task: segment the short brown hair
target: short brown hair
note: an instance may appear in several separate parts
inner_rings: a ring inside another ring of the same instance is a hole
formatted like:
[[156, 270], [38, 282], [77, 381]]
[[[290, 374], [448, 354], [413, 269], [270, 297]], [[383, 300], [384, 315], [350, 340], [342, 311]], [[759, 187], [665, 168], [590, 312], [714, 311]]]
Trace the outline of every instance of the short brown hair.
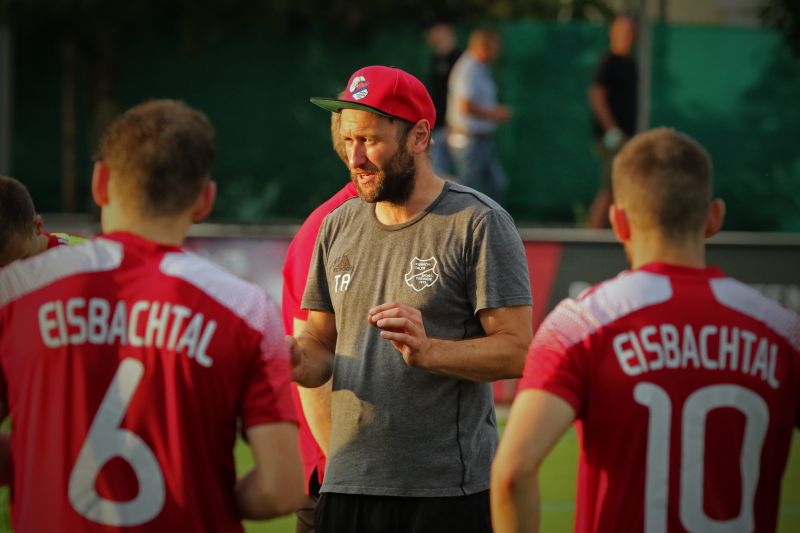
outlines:
[[673, 240], [680, 240], [693, 234], [702, 229], [705, 223], [709, 205], [712, 199], [713, 177], [711, 158], [703, 147], [689, 136], [664, 127], [638, 134], [625, 145], [613, 162], [613, 181], [614, 201], [624, 206], [635, 222], [643, 226], [659, 228], [666, 237]]
[[0, 252], [4, 251], [15, 236], [32, 232], [34, 223], [35, 209], [33, 201], [26, 187], [19, 181], [13, 178], [5, 176], [0, 176]]
[[152, 100], [132, 108], [116, 119], [106, 131], [101, 141], [99, 155], [102, 161], [120, 180], [120, 186], [138, 201], [138, 207], [144, 212], [157, 216], [178, 214], [190, 207], [198, 197], [205, 181], [209, 179], [214, 156], [214, 131], [208, 118], [202, 113], [181, 102], [172, 100]]

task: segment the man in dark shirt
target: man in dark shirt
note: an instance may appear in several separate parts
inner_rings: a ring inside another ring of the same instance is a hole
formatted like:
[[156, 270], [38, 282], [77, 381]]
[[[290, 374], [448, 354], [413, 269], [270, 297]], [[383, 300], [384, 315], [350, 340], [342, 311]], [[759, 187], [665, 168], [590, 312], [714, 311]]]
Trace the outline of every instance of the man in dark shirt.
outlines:
[[610, 174], [612, 160], [625, 141], [634, 134], [636, 129], [638, 97], [637, 92], [637, 68], [631, 53], [636, 31], [635, 23], [631, 17], [619, 16], [613, 22], [609, 32], [610, 42], [609, 50], [604, 54], [599, 63], [589, 90], [589, 101], [592, 113], [594, 148], [601, 162], [601, 183], [588, 214], [587, 226], [591, 228], [603, 228], [608, 226], [608, 209], [612, 201]]
[[450, 73], [454, 64], [460, 56], [463, 51], [456, 46], [456, 39], [453, 25], [449, 21], [439, 20], [428, 27], [426, 31], [426, 42], [433, 52], [431, 60], [427, 86], [434, 104], [438, 124], [432, 132], [432, 139], [431, 154], [434, 171], [437, 175], [444, 177], [451, 175], [453, 164], [446, 141], [447, 131], [445, 120], [447, 103], [448, 81]]

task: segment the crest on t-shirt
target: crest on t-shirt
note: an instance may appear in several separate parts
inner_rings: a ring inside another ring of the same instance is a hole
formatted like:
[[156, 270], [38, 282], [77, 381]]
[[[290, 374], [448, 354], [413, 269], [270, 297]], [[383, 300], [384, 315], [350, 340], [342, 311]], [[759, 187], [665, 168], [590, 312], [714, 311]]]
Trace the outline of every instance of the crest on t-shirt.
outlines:
[[428, 287], [432, 286], [438, 279], [440, 275], [436, 272], [437, 260], [433, 257], [426, 259], [421, 259], [414, 257], [411, 261], [411, 268], [405, 275], [405, 283], [415, 291], [419, 292]]

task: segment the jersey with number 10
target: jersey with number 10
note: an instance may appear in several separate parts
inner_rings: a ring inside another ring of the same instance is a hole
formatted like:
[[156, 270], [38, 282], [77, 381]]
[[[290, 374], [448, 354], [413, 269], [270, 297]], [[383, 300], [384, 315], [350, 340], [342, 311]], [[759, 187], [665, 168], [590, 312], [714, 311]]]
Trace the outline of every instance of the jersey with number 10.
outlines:
[[158, 245], [130, 234], [115, 233], [72, 247], [60, 247], [0, 271], [0, 365], [2, 369], [2, 398], [12, 417], [12, 452], [14, 469], [12, 514], [15, 530], [25, 532], [153, 532], [174, 531], [241, 532], [234, 497], [235, 475], [233, 452], [237, 430], [261, 424], [295, 420], [289, 387], [289, 364], [277, 307], [262, 290], [231, 275], [206, 260], [175, 247]]
[[696, 269], [655, 263], [621, 275], [590, 290], [576, 300], [564, 300], [546, 320], [532, 343], [520, 389], [541, 389], [561, 397], [575, 409], [581, 447], [576, 504], [576, 532], [647, 532], [774, 531], [782, 476], [794, 427], [800, 426], [800, 318], [749, 287], [725, 276], [715, 269]]

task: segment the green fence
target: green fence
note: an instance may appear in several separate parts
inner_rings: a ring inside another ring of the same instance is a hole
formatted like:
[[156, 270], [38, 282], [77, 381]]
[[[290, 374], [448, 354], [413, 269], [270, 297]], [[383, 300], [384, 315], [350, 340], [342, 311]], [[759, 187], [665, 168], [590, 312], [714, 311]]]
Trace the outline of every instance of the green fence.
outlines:
[[[232, 39], [211, 39], [201, 51], [185, 54], [176, 36], [148, 34], [128, 43], [119, 70], [120, 103], [124, 107], [155, 96], [179, 98], [208, 112], [218, 131], [218, 157], [215, 172], [222, 193], [214, 217], [247, 221], [301, 218], [338, 188], [347, 174], [329, 147], [327, 114], [307, 102], [310, 95], [333, 95], [357, 66], [378, 63], [400, 66], [424, 78], [428, 56], [418, 27], [396, 26], [365, 36], [305, 33], [292, 35], [248, 34]], [[652, 125], [672, 125], [697, 137], [709, 148], [715, 161], [719, 193], [729, 202], [728, 229], [800, 231], [800, 62], [786, 51], [778, 34], [762, 29], [656, 26], [653, 33]], [[593, 196], [597, 182], [595, 161], [591, 153], [589, 115], [586, 92], [594, 64], [606, 45], [606, 28], [584, 23], [516, 22], [499, 25], [504, 37], [504, 55], [494, 70], [502, 99], [514, 108], [514, 119], [498, 131], [499, 150], [511, 183], [505, 204], [519, 222], [573, 224]], [[58, 211], [60, 204], [60, 63], [48, 39], [25, 39], [17, 48], [15, 100], [14, 174], [28, 184], [41, 211]], [[85, 136], [88, 86], [82, 81], [79, 88], [80, 138], [81, 208], [87, 210], [91, 150]]]

